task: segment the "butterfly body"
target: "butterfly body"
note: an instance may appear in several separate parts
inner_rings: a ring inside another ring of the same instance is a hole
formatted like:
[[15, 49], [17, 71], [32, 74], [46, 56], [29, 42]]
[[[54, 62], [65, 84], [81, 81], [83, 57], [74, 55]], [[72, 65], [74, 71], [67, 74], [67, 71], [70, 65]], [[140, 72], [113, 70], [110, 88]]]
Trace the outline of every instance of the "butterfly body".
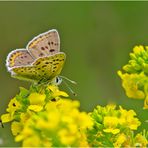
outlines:
[[17, 49], [9, 53], [9, 54], [6, 61], [6, 65], [8, 70], [11, 74], [11, 76], [18, 79], [31, 81], [35, 82], [39, 82], [41, 81], [43, 82], [50, 81], [60, 74], [64, 64], [66, 57], [65, 53], [61, 52], [60, 51], [60, 41], [58, 33], [55, 29], [49, 31], [39, 35], [29, 42], [26, 48], [27, 49]]

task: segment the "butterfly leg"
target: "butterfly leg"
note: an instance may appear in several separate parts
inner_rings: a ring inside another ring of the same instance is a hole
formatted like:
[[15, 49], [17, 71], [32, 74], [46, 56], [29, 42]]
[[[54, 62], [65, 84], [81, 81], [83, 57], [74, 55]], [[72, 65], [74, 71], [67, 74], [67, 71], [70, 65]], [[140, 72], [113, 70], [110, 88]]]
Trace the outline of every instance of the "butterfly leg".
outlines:
[[47, 79], [44, 78], [40, 79], [37, 83], [37, 85], [46, 85], [48, 83]]

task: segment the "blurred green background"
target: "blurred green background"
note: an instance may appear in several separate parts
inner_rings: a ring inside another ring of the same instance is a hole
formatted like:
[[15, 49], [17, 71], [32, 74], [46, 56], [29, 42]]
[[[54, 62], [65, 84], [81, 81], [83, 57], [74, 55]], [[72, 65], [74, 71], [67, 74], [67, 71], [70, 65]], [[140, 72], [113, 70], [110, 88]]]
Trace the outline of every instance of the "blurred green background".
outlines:
[[[33, 37], [41, 33], [54, 28], [58, 30], [61, 38], [61, 51], [65, 52], [67, 56], [66, 63], [62, 72], [63, 75], [76, 81], [79, 84], [76, 86], [70, 85], [78, 95], [75, 97], [71, 95], [71, 98], [78, 99], [81, 103], [81, 110], [92, 111], [97, 104], [104, 105], [110, 102], [122, 105], [125, 109], [134, 109], [137, 113], [142, 123], [141, 127], [139, 129], [147, 128], [147, 124], [145, 123], [147, 111], [142, 110], [143, 101], [129, 99], [127, 98], [121, 85], [120, 79], [117, 75], [117, 71], [128, 62], [130, 53], [135, 45], [148, 45], [148, 2], [0, 2], [0, 79], [0, 114], [4, 113], [10, 99], [19, 92], [19, 86], [23, 86], [29, 88], [30, 83], [11, 78], [10, 73], [7, 72], [5, 65], [5, 61], [8, 53], [17, 48], [24, 48]], [[15, 143], [11, 133], [9, 124], [4, 124], [5, 128], [0, 128], [0, 146], [15, 146], [20, 145]], [[62, 84], [60, 88], [70, 93], [64, 85]]]

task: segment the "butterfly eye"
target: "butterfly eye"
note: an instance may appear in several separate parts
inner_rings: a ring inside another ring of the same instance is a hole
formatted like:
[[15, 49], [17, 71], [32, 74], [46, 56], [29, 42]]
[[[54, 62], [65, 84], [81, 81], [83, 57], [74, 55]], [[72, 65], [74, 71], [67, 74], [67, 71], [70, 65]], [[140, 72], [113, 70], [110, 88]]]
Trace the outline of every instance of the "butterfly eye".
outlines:
[[62, 81], [62, 78], [58, 77], [55, 77], [51, 82], [51, 84], [58, 85], [60, 85]]
[[62, 78], [58, 77], [56, 77], [55, 80], [56, 85], [60, 85], [62, 81]]

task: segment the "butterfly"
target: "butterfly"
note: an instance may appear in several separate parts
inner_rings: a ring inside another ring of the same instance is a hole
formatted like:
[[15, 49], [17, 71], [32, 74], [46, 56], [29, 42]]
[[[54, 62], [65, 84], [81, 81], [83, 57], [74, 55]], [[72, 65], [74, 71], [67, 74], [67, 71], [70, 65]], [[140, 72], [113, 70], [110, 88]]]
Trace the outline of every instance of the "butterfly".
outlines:
[[17, 49], [10, 52], [7, 57], [6, 62], [6, 66], [12, 77], [22, 80], [25, 80], [35, 82], [49, 82], [53, 80], [57, 81], [60, 80], [58, 76], [60, 74], [65, 62], [66, 56], [64, 52], [60, 52], [60, 38], [57, 30], [56, 29], [52, 29], [33, 38], [28, 44], [25, 49]]

